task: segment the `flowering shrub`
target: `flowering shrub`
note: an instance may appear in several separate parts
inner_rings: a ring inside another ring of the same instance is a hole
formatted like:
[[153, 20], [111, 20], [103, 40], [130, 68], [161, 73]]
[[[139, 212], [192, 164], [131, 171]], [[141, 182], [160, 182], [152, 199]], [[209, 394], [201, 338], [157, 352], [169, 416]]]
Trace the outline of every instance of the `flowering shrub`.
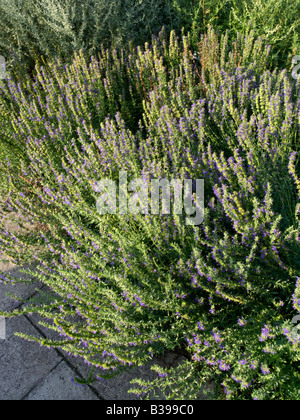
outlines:
[[[76, 53], [72, 62], [68, 67], [60, 60], [56, 60], [51, 66], [47, 65], [37, 70], [37, 75], [34, 84], [28, 75], [17, 81], [11, 78], [0, 82], [0, 113], [1, 131], [0, 166], [2, 174], [6, 172], [6, 160], [10, 161], [19, 173], [19, 162], [27, 156], [25, 131], [30, 126], [38, 138], [41, 132], [48, 137], [47, 126], [49, 121], [54, 130], [50, 137], [57, 138], [52, 152], [60, 156], [64, 151], [64, 147], [77, 133], [79, 127], [84, 130], [83, 121], [98, 130], [100, 122], [108, 115], [114, 116], [119, 111], [129, 129], [135, 132], [144, 113], [143, 102], [148, 103], [152, 91], [157, 88], [159, 93], [154, 100], [158, 111], [173, 89], [181, 90], [184, 98], [188, 95], [192, 95], [192, 100], [206, 93], [206, 84], [213, 83], [218, 84], [221, 68], [232, 75], [237, 65], [248, 66], [258, 75], [268, 67], [270, 47], [263, 44], [261, 39], [255, 40], [252, 32], [248, 37], [239, 36], [231, 49], [228, 40], [228, 33], [223, 35], [219, 41], [214, 30], [210, 28], [207, 35], [202, 36], [198, 44], [198, 59], [194, 57], [190, 47], [190, 40], [186, 36], [181, 42], [173, 31], [168, 42], [166, 31], [162, 31], [150, 46], [109, 50], [102, 47], [99, 56], [86, 60], [82, 52]], [[22, 124], [12, 125], [10, 115], [14, 115], [17, 121], [22, 117]], [[63, 139], [59, 136], [62, 130], [67, 131]], [[32, 113], [37, 113], [36, 119]], [[35, 124], [31, 125], [34, 118]]]
[[[1, 227], [0, 250], [18, 264], [36, 259], [40, 264], [38, 271], [30, 274], [52, 289], [47, 301], [30, 305], [2, 315], [7, 317], [36, 312], [46, 321], [43, 325], [60, 333], [61, 340], [56, 341], [20, 335], [47, 347], [57, 347], [82, 358], [97, 369], [97, 375], [106, 378], [135, 366], [143, 366], [154, 357], [168, 350], [185, 351], [187, 361], [172, 369], [155, 368], [158, 378], [152, 383], [137, 380], [134, 392], [145, 397], [155, 394], [157, 388], [168, 398], [196, 398], [201, 384], [214, 379], [218, 398], [251, 399], [299, 398], [299, 337], [293, 331], [293, 317], [299, 313], [299, 252], [300, 182], [299, 175], [300, 85], [284, 71], [262, 71], [270, 51], [261, 44], [241, 37], [241, 45], [251, 47], [230, 52], [223, 37], [220, 61], [214, 58], [217, 47], [204, 50], [207, 43], [217, 43], [212, 33], [201, 41], [199, 69], [189, 50], [187, 37], [181, 42], [172, 34], [169, 46], [161, 39], [155, 41], [153, 46], [126, 53], [103, 52], [102, 58], [87, 62], [82, 55], [75, 55], [73, 64], [65, 67], [59, 62], [39, 71], [35, 81], [26, 80], [21, 86], [10, 81], [3, 83], [0, 109], [4, 127], [4, 141], [21, 149], [17, 159], [3, 157], [2, 164], [10, 178], [11, 191], [6, 206], [26, 221], [39, 226], [39, 230], [12, 234]], [[99, 214], [96, 210], [98, 181], [106, 177], [117, 182], [121, 170], [128, 172], [128, 178], [141, 178], [150, 185], [151, 179], [205, 179], [205, 220], [201, 226], [187, 226], [183, 215], [125, 214]], [[13, 280], [3, 273], [1, 277], [3, 283]], [[2, 227], [6, 215], [2, 209]], [[139, 111], [134, 120], [133, 108]], [[14, 106], [7, 100], [13, 98]]]

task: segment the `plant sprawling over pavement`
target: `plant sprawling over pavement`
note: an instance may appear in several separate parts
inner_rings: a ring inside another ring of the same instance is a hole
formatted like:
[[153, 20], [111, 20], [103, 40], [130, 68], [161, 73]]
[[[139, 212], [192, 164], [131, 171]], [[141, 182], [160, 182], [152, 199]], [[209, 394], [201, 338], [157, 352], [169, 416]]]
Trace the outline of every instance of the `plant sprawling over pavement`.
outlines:
[[[145, 48], [105, 50], [98, 56], [87, 60], [82, 53], [75, 54], [72, 64], [66, 66], [59, 59], [37, 70], [36, 80], [26, 78], [18, 83], [8, 80], [1, 83], [0, 116], [7, 153], [1, 155], [1, 166], [9, 178], [10, 192], [5, 208], [18, 212], [18, 218], [40, 227], [35, 231], [12, 233], [4, 229], [6, 214], [2, 209], [0, 250], [18, 264], [35, 260], [40, 263], [37, 272], [30, 272], [52, 290], [47, 299], [2, 315], [6, 317], [35, 312], [44, 319], [45, 325], [59, 333], [62, 340], [54, 341], [20, 335], [49, 347], [61, 348], [83, 359], [97, 369], [97, 375], [105, 378], [136, 366], [143, 366], [155, 356], [170, 350], [186, 350], [187, 360], [172, 370], [153, 367], [159, 375], [153, 383], [136, 380], [135, 392], [142, 396], [158, 389], [168, 398], [196, 398], [201, 384], [213, 378], [220, 398], [251, 399], [299, 398], [299, 339], [291, 319], [300, 313], [299, 253], [300, 183], [299, 174], [300, 84], [284, 70], [267, 71], [270, 48], [252, 36], [239, 36], [232, 50], [225, 34], [219, 42], [212, 28], [200, 39], [198, 60], [191, 52], [188, 37], [178, 38], [172, 32], [169, 42], [162, 34]], [[118, 182], [120, 171], [127, 171], [128, 179], [141, 178], [150, 185], [152, 179], [205, 179], [205, 220], [200, 226], [187, 226], [185, 215], [121, 214], [99, 214], [96, 209], [98, 180], [107, 178]], [[3, 283], [14, 281], [4, 272], [1, 277]]]

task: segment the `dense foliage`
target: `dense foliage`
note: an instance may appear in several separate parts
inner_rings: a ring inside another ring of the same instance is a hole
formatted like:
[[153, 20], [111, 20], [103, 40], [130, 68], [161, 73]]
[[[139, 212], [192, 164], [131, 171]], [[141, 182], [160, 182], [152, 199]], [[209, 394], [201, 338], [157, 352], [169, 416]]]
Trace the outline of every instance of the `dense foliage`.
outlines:
[[163, 26], [169, 34], [172, 29], [180, 33], [182, 27], [191, 34], [193, 48], [196, 48], [200, 35], [208, 30], [210, 25], [224, 34], [229, 29], [230, 40], [235, 39], [238, 33], [248, 34], [253, 29], [256, 38], [260, 36], [269, 44], [273, 46], [271, 68], [291, 66], [292, 57], [300, 51], [299, 42], [300, 20], [300, 0], [252, 0], [246, 1], [232, 0], [87, 0], [83, 2], [79, 0], [1, 0], [0, 5], [0, 53], [6, 58], [9, 68], [14, 69], [18, 61], [29, 70], [33, 70], [35, 62], [41, 60], [41, 56], [50, 57], [61, 55], [66, 62], [76, 51], [83, 50], [88, 56], [98, 53], [102, 44], [107, 48], [112, 46], [123, 47], [130, 40], [133, 45], [142, 45], [146, 42], [150, 42], [153, 34], [157, 35]]
[[281, 67], [291, 66], [293, 56], [300, 52], [299, 40], [300, 28], [300, 1], [280, 0], [253, 0], [245, 1], [233, 0], [233, 4], [230, 15], [230, 27], [231, 33], [235, 34], [239, 32], [247, 33], [248, 30], [253, 30], [257, 36], [261, 36], [267, 42], [273, 46], [273, 63]]
[[[146, 397], [156, 392], [166, 392], [166, 399], [196, 398], [201, 384], [213, 379], [219, 399], [299, 399], [300, 336], [295, 333], [294, 317], [300, 313], [299, 251], [300, 193], [299, 162], [300, 106], [300, 82], [292, 79], [286, 70], [268, 70], [271, 49], [260, 39], [239, 35], [232, 45], [225, 34], [220, 41], [210, 27], [208, 33], [200, 38], [198, 55], [190, 48], [190, 37], [177, 38], [173, 31], [168, 42], [163, 33], [144, 47], [126, 49], [102, 50], [100, 56], [86, 59], [82, 53], [76, 53], [70, 66], [58, 59], [39, 69], [34, 80], [27, 78], [18, 83], [11, 79], [1, 83], [0, 115], [6, 149], [1, 158], [2, 169], [9, 176], [10, 192], [5, 209], [15, 211], [20, 218], [38, 227], [35, 231], [12, 233], [5, 230], [4, 221], [8, 214], [2, 209], [1, 251], [19, 265], [36, 259], [41, 265], [37, 272], [30, 273], [49, 287], [53, 293], [45, 300], [3, 315], [7, 317], [25, 313], [38, 313], [45, 321], [45, 325], [61, 334], [60, 342], [25, 336], [45, 346], [62, 348], [97, 368], [97, 376], [107, 377], [138, 365], [143, 366], [155, 356], [168, 350], [185, 351], [188, 358], [176, 368], [164, 370], [156, 366], [158, 377], [152, 384], [137, 380], [135, 392]], [[128, 179], [141, 178], [148, 183], [154, 179], [205, 179], [205, 220], [201, 226], [187, 226], [185, 215], [99, 214], [96, 209], [98, 181], [107, 177], [117, 182], [121, 170], [128, 171]], [[2, 283], [13, 281], [8, 275], [2, 274]]]
[[164, 25], [169, 28], [173, 25], [179, 27], [179, 19], [168, 0], [84, 0], [2, 0], [0, 4], [0, 50], [10, 64], [15, 62], [15, 57], [30, 69], [33, 67], [35, 60], [39, 60], [41, 55], [51, 57], [61, 54], [65, 60], [76, 51], [82, 50], [91, 55], [99, 51], [102, 44], [108, 47], [112, 44], [116, 46], [122, 46], [130, 40], [135, 44], [151, 40], [151, 35], [159, 32]]
[[261, 36], [268, 43], [272, 45], [272, 65], [282, 67], [291, 65], [292, 57], [298, 53], [300, 49], [299, 44], [300, 20], [300, 1], [280, 0], [249, 0], [245, 1], [235, 0], [173, 0], [173, 5], [180, 19], [180, 23], [188, 30], [190, 30], [193, 36], [193, 40], [196, 44], [200, 34], [207, 30], [209, 25], [213, 25], [215, 29], [219, 29], [221, 32], [230, 31], [230, 38], [234, 39], [238, 33], [248, 34], [250, 30], [254, 31], [256, 37]]

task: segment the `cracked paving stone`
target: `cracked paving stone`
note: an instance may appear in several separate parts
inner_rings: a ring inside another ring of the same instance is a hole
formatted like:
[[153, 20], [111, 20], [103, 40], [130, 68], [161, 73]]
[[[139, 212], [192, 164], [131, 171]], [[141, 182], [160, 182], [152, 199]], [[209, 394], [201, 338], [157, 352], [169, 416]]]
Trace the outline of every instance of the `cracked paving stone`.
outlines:
[[99, 400], [95, 393], [87, 386], [75, 383], [74, 378], [76, 375], [72, 369], [63, 361], [50, 372], [45, 379], [38, 384], [24, 399], [27, 400]]
[[55, 350], [40, 347], [38, 343], [29, 342], [20, 337], [14, 335], [15, 332], [22, 332], [36, 337], [39, 336], [38, 332], [24, 316], [16, 318], [6, 319], [6, 340], [0, 340], [0, 400], [20, 400], [46, 376], [62, 359]]

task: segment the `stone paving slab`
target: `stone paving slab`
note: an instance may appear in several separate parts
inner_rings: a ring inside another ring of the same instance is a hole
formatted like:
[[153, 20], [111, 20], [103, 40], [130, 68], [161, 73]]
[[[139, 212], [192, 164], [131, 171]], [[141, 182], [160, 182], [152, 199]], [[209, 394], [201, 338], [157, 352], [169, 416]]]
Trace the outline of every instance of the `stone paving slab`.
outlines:
[[[93, 388], [106, 400], [139, 400], [136, 394], [128, 393], [129, 389], [137, 388], [136, 384], [129, 383], [134, 379], [138, 378], [146, 381], [157, 379], [157, 373], [151, 370], [151, 366], [155, 364], [164, 367], [175, 366], [186, 360], [185, 357], [172, 352], [168, 352], [163, 356], [154, 358], [144, 367], [134, 367], [115, 377], [107, 380], [100, 379], [92, 383]], [[72, 356], [66, 356], [68, 360], [84, 378], [88, 378], [91, 368], [81, 360]], [[97, 376], [97, 371], [93, 371], [93, 377]], [[165, 399], [162, 395], [159, 399]]]
[[[0, 311], [10, 311], [14, 309], [19, 306], [19, 300], [14, 300], [6, 293], [10, 293], [17, 296], [21, 300], [26, 300], [35, 293], [35, 289], [41, 289], [42, 285], [40, 282], [31, 283], [29, 275], [25, 274], [20, 271], [22, 269], [28, 269], [28, 268], [32, 270], [35, 266], [33, 265], [28, 265], [21, 268], [17, 267], [10, 269], [4, 273], [7, 274], [19, 280], [22, 279], [29, 283], [15, 283], [15, 285], [9, 284], [0, 284]], [[0, 260], [0, 273], [3, 269], [3, 266]]]
[[[106, 380], [101, 379], [97, 380], [92, 383], [93, 388], [106, 400], [138, 400], [138, 397], [134, 394], [128, 392], [129, 389], [137, 387], [135, 385], [130, 383], [133, 379], [138, 378], [145, 380], [152, 380], [156, 377], [156, 373], [150, 370], [150, 364], [148, 364], [147, 367], [143, 368], [136, 367], [116, 376], [116, 377]], [[67, 356], [68, 360], [80, 373], [84, 378], [88, 378], [91, 368], [85, 363], [81, 360], [75, 359], [75, 356]], [[98, 373], [95, 371], [94, 376]], [[155, 360], [151, 363], [154, 364]]]
[[34, 335], [38, 335], [35, 329], [24, 316], [6, 320], [6, 340], [0, 340], [0, 400], [21, 400], [34, 387], [62, 360], [55, 350], [52, 349], [40, 348], [38, 344], [29, 342], [21, 338], [14, 335], [15, 331]]
[[74, 372], [63, 360], [59, 365], [54, 368], [23, 400], [98, 400], [97, 396], [86, 386], [77, 384], [74, 381]]

